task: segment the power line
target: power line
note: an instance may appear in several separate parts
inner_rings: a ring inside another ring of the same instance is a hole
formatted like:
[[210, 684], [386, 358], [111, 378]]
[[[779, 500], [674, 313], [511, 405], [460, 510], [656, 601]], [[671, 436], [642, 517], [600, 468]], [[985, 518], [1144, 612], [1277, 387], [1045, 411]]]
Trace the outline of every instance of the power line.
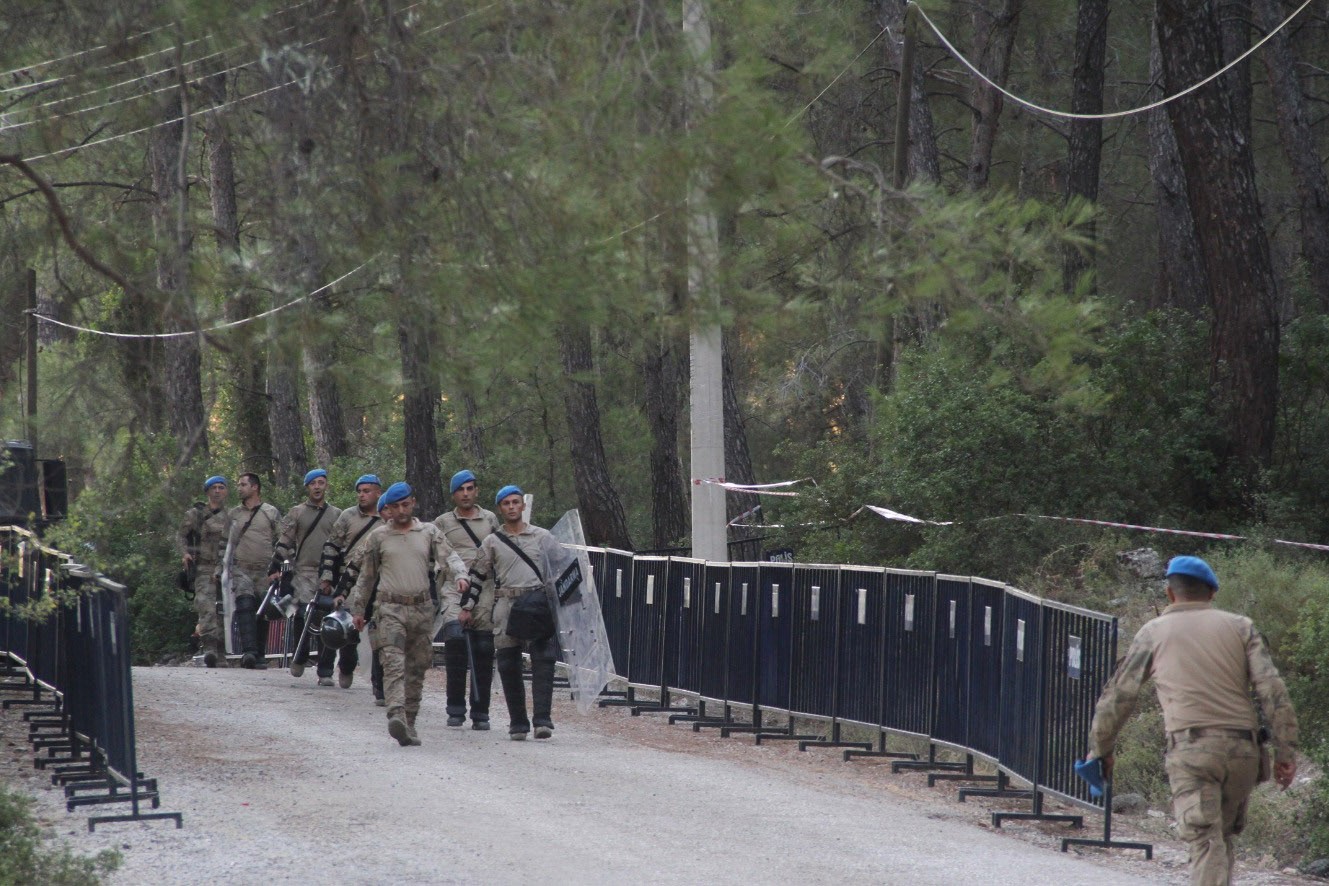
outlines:
[[202, 329], [169, 333], [141, 334], [106, 331], [64, 322], [35, 311], [25, 311], [43, 322], [83, 333], [125, 340], [148, 340], [190, 337], [235, 328], [276, 314], [305, 301], [326, 290], [357, 273], [376, 259], [376, 255], [337, 278], [291, 301], [256, 315]]
[[1203, 87], [1244, 61], [1310, 6], [1316, 0], [1306, 0], [1287, 18], [1237, 58], [1206, 78], [1172, 95], [1146, 105], [1128, 110], [1093, 114], [1072, 113], [1044, 107], [1018, 96], [993, 81], [981, 71], [960, 52], [914, 0], [909, 0], [908, 6], [920, 15], [950, 53], [977, 77], [1006, 97], [1029, 110], [1064, 119], [1091, 120], [1104, 120], [1122, 118], [1147, 112], [1162, 107]]

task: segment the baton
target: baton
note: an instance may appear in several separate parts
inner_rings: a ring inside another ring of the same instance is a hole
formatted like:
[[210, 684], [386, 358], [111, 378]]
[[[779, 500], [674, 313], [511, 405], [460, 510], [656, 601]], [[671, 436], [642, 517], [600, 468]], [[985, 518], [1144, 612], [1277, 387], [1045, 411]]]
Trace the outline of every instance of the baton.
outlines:
[[466, 644], [468, 659], [472, 699], [478, 698], [480, 694], [478, 688], [476, 673], [476, 668], [471, 641], [471, 631], [465, 631], [464, 634]]

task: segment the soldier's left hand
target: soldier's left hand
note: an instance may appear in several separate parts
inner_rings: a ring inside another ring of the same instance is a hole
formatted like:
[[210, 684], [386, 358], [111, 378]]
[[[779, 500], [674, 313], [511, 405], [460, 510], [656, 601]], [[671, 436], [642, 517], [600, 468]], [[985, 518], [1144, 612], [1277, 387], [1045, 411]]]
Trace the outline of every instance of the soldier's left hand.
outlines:
[[1287, 789], [1292, 782], [1295, 776], [1297, 767], [1295, 761], [1275, 763], [1274, 772], [1275, 781], [1280, 785], [1282, 789]]
[[457, 585], [459, 593], [465, 595], [470, 588], [470, 582], [465, 578], [459, 578], [457, 581]]

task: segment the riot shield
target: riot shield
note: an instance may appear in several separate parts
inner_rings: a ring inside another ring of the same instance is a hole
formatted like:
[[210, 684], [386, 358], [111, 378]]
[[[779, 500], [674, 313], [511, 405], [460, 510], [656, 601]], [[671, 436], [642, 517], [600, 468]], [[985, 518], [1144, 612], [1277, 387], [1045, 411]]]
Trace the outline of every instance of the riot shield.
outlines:
[[578, 511], [568, 510], [550, 531], [550, 544], [545, 545], [545, 572], [558, 604], [555, 608], [559, 641], [578, 710], [584, 715], [594, 708], [600, 693], [615, 673], [612, 655], [585, 549], [585, 542]]

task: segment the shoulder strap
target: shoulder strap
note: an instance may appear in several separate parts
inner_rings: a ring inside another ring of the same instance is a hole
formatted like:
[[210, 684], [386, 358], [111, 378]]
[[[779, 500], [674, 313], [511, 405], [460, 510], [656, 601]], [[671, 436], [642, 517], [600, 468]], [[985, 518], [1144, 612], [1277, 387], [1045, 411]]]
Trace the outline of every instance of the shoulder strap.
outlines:
[[297, 546], [292, 560], [298, 561], [299, 556], [304, 544], [323, 517], [329, 506], [325, 503], [318, 511], [315, 519]]
[[507, 537], [507, 533], [501, 529], [493, 534], [510, 547], [534, 572], [537, 578], [543, 583], [544, 579], [542, 574], [538, 567], [532, 561], [512, 540]]
[[345, 552], [347, 555], [355, 546], [377, 523], [379, 518], [375, 515], [371, 515], [370, 519], [366, 523], [366, 524], [357, 534], [346, 547]]
[[477, 549], [481, 546], [481, 541], [470, 527], [467, 519], [459, 517], [457, 517], [459, 523], [474, 544]]
[[236, 537], [237, 542], [242, 539], [262, 507], [262, 502], [251, 513], [249, 518], [241, 529], [239, 533]]

